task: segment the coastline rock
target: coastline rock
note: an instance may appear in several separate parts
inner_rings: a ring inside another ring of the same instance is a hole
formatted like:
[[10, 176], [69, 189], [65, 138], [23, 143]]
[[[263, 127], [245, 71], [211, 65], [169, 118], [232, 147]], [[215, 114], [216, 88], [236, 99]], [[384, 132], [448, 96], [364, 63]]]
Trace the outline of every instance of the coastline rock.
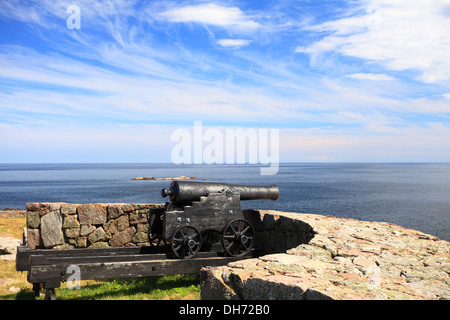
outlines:
[[0, 237], [0, 260], [10, 261], [14, 261], [16, 256], [17, 248], [21, 243], [21, 240], [13, 237]]
[[171, 177], [161, 178], [157, 178], [150, 176], [146, 177], [142, 177], [132, 178], [132, 180], [159, 180], [157, 181], [166, 180], [208, 180], [205, 178], [200, 179], [192, 176], [190, 177], [185, 176]]
[[[418, 231], [387, 223], [362, 221], [310, 214], [290, 213], [284, 212], [247, 210], [244, 214], [253, 223], [257, 237], [266, 234], [282, 242], [277, 249], [285, 249], [276, 253], [230, 263], [226, 266], [203, 268], [201, 272], [201, 299], [333, 299], [337, 300], [362, 299], [450, 299], [450, 243]], [[297, 236], [293, 247], [286, 241], [295, 225], [301, 225], [304, 232], [303, 236]], [[256, 249], [264, 250], [267, 243], [257, 242]], [[305, 224], [310, 226], [314, 235], [308, 240], [308, 229]]]
[[0, 209], [0, 217], [14, 218], [27, 217], [27, 211], [24, 209], [10, 208]]

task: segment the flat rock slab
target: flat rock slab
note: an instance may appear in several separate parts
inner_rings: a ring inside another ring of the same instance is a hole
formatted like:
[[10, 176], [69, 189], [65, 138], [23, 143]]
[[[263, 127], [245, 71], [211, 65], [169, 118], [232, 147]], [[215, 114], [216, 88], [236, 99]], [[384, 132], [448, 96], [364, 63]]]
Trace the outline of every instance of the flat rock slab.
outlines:
[[13, 237], [0, 237], [0, 260], [10, 261], [14, 261], [16, 257], [17, 249], [17, 247], [21, 244], [21, 240]]
[[[388, 223], [362, 221], [318, 215], [270, 211], [259, 211], [259, 220], [266, 221], [271, 220], [275, 223], [282, 218], [283, 222], [298, 220], [311, 226], [315, 233], [313, 238], [307, 243], [301, 244], [283, 252], [231, 263], [222, 267], [203, 268], [201, 272], [201, 299], [332, 299], [339, 300], [362, 299], [427, 299], [450, 299], [450, 243], [424, 233]], [[289, 234], [288, 227], [278, 230]]]

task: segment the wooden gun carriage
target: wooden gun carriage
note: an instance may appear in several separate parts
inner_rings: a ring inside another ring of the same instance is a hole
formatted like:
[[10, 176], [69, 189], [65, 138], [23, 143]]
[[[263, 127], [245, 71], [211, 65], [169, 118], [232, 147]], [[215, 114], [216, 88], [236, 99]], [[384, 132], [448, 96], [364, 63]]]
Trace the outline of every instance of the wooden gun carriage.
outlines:
[[179, 258], [189, 258], [194, 256], [201, 250], [206, 250], [219, 240], [227, 255], [237, 257], [246, 255], [253, 247], [255, 234], [252, 225], [244, 217], [239, 200], [262, 200], [267, 199], [276, 200], [280, 194], [277, 186], [252, 186], [186, 181], [173, 181], [169, 189], [164, 188], [161, 192], [162, 197], [169, 196], [170, 200], [163, 209], [155, 209], [151, 218], [151, 225], [149, 229], [151, 242], [158, 244], [162, 241], [169, 244], [174, 255]]

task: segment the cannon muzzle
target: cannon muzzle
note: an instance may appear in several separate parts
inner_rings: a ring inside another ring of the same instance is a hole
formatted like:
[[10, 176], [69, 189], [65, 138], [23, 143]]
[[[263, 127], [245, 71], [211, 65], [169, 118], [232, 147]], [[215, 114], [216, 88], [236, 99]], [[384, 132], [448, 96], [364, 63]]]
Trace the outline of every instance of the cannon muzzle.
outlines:
[[161, 192], [162, 197], [169, 197], [172, 203], [182, 204], [194, 201], [199, 201], [201, 196], [206, 196], [211, 193], [214, 193], [230, 191], [234, 193], [239, 193], [240, 197], [240, 200], [277, 200], [279, 196], [279, 190], [276, 185], [268, 186], [259, 186], [237, 185], [218, 183], [199, 182], [189, 181], [172, 181], [170, 189], [163, 188]]

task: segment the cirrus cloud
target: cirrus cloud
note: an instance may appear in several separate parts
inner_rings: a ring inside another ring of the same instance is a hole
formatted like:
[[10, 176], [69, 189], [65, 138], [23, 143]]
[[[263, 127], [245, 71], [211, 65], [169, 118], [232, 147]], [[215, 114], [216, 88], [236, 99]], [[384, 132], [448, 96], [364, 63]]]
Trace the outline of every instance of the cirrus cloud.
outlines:
[[244, 12], [237, 7], [226, 7], [217, 5], [213, 3], [208, 3], [174, 8], [161, 13], [158, 15], [159, 19], [166, 20], [170, 22], [198, 23], [203, 24], [216, 26], [228, 29], [245, 31], [254, 30], [262, 26], [257, 22], [253, 21], [250, 17], [246, 16]]
[[216, 42], [220, 45], [224, 47], [240, 47], [249, 45], [252, 41], [253, 40], [239, 39], [220, 39]]
[[353, 74], [347, 75], [347, 77], [357, 79], [367, 80], [382, 81], [388, 81], [395, 80], [395, 78], [391, 76], [384, 74], [380, 74], [362, 73], [355, 73], [357, 74]]
[[447, 1], [440, 1], [418, 0], [414, 1], [404, 0], [370, 0], [368, 1], [360, 1], [356, 7], [352, 7], [345, 17], [306, 27], [305, 30], [319, 33], [324, 35], [322, 38], [307, 45], [298, 45], [295, 51], [313, 55], [332, 51], [349, 56], [380, 64], [390, 70], [404, 71], [409, 70], [418, 70], [422, 74], [416, 78], [422, 82], [431, 83], [446, 81], [450, 80], [450, 61], [447, 56], [450, 51], [450, 32], [449, 5]]

